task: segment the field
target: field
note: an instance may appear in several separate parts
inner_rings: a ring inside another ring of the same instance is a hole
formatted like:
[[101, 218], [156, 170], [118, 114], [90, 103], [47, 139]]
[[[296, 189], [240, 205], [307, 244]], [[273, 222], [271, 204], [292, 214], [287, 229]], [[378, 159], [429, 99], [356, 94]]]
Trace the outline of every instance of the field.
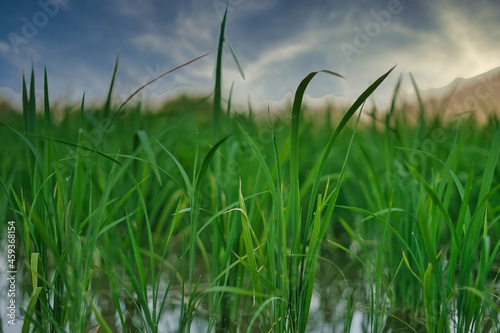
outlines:
[[[316, 74], [337, 76], [331, 72], [309, 74], [298, 86], [291, 108], [269, 111], [233, 110], [231, 96], [222, 96], [221, 69], [222, 36], [218, 50], [214, 94], [206, 97], [181, 97], [154, 113], [131, 102], [117, 107], [112, 98], [113, 77], [108, 101], [99, 109], [82, 99], [81, 107], [54, 110], [49, 102], [49, 77], [45, 73], [43, 105], [37, 104], [33, 77], [23, 88], [23, 113], [1, 110], [0, 219], [15, 230], [15, 262], [18, 271], [16, 305], [24, 332], [171, 332], [206, 331], [291, 332], [330, 331], [347, 332], [500, 332], [499, 268], [500, 226], [500, 126], [498, 115], [492, 113], [483, 125], [466, 115], [451, 117], [421, 105], [417, 114], [396, 103], [388, 110], [363, 110], [364, 103], [391, 72], [374, 81], [350, 108], [313, 112], [301, 103], [307, 87]], [[12, 238], [7, 227], [2, 230], [3, 245]], [[394, 90], [395, 101], [399, 91], [399, 84]]]

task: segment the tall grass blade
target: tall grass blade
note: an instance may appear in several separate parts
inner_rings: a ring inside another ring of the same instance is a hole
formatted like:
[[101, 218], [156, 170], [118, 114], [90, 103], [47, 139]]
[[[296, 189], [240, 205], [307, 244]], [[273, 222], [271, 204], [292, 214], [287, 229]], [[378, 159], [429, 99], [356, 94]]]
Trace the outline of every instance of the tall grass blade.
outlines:
[[153, 169], [153, 172], [156, 177], [156, 179], [161, 186], [163, 184], [162, 183], [159, 171], [157, 165], [155, 154], [151, 145], [151, 143], [147, 134], [144, 130], [139, 130], [136, 134], [136, 135], [141, 143], [148, 160]]
[[240, 75], [242, 79], [245, 79], [245, 74], [243, 69], [238, 59], [234, 50], [226, 38], [225, 41], [225, 46], [226, 44], [236, 65]]
[[[213, 53], [214, 52], [209, 52], [195, 58], [172, 69], [154, 78], [146, 83], [140, 87], [127, 97], [127, 98], [118, 108], [116, 113], [119, 114], [120, 112], [130, 100], [134, 97], [141, 91], [148, 86], [153, 83], [167, 75], [197, 61], [198, 60], [203, 58]], [[115, 114], [115, 116], [113, 119], [117, 116]]]
[[416, 81], [412, 73], [410, 71], [410, 77], [415, 93], [416, 94], [419, 107], [419, 128], [420, 128], [424, 125], [426, 121], [425, 116], [425, 106], [422, 98], [420, 92], [420, 90]]
[[108, 118], [111, 111], [112, 97], [116, 76], [118, 71], [119, 61], [119, 52], [116, 57], [112, 75], [110, 86], [108, 92], [107, 98], [104, 107], [104, 117]]
[[340, 133], [357, 110], [364, 104], [366, 100], [379, 86], [395, 68], [395, 66], [380, 77], [363, 92], [350, 107], [337, 126], [334, 132], [329, 139], [324, 149], [320, 160], [318, 161], [310, 175], [315, 178], [314, 180], [311, 192], [311, 199], [309, 205], [307, 216], [311, 220], [314, 209], [315, 200], [318, 193], [319, 184], [324, 171], [327, 159], [337, 138]]
[[220, 115], [222, 111], [222, 59], [224, 40], [225, 33], [226, 23], [229, 1], [227, 1], [226, 6], [220, 28], [220, 32], [219, 36], [216, 61], [215, 74], [214, 99], [213, 111], [214, 125], [214, 130], [215, 138], [217, 141], [220, 137]]

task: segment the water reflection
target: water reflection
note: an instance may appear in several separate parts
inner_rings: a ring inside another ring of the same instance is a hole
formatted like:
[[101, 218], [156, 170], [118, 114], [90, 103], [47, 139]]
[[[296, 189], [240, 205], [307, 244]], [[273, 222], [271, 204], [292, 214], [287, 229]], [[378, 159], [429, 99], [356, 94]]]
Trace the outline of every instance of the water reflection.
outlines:
[[[411, 314], [397, 309], [392, 309], [383, 289], [380, 290], [379, 304], [374, 305], [374, 284], [364, 267], [343, 252], [327, 247], [321, 251], [322, 258], [317, 264], [317, 277], [313, 293], [307, 332], [350, 332], [357, 333], [380, 332], [426, 332], [425, 323], [422, 319], [412, 318]], [[122, 314], [122, 319], [118, 313], [108, 279], [102, 274], [95, 276], [92, 285], [94, 292], [94, 302], [112, 331], [113, 332], [148, 332], [142, 321], [143, 315], [138, 312], [133, 295], [129, 295], [123, 290], [119, 292], [119, 302]], [[159, 333], [178, 332], [181, 313], [182, 299], [179, 286], [174, 285], [168, 293], [159, 326]], [[217, 323], [221, 327], [226, 327], [227, 332], [245, 332], [253, 317], [255, 307], [239, 310], [237, 321], [228, 323]], [[206, 304], [201, 304], [195, 315], [190, 332], [207, 332], [210, 320]], [[7, 327], [4, 314], [1, 319], [0, 333], [21, 333], [22, 321], [20, 318], [16, 327]], [[264, 332], [270, 329], [256, 323], [250, 332]], [[27, 304], [26, 292], [20, 289], [19, 296], [24, 295], [19, 301], [25, 308]], [[483, 323], [482, 332], [491, 332], [491, 321]], [[494, 294], [500, 294], [500, 282], [492, 286]], [[0, 267], [5, 270], [5, 255], [0, 255]], [[0, 308], [6, 309], [5, 296], [0, 298]], [[6, 290], [6, 283], [3, 278], [0, 283], [1, 290]], [[93, 315], [89, 327], [98, 322]], [[21, 289], [23, 285], [20, 272], [18, 282]], [[500, 321], [500, 313], [490, 315]], [[234, 303], [229, 295], [227, 301], [230, 305]], [[167, 289], [165, 280], [163, 290]], [[20, 312], [18, 318], [22, 317]]]

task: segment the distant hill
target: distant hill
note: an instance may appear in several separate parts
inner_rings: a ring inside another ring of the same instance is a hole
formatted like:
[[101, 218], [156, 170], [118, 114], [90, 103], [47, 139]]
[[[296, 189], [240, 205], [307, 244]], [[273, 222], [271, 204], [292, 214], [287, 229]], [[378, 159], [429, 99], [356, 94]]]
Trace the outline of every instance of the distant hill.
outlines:
[[[476, 116], [478, 120], [484, 120], [488, 114], [495, 113], [500, 115], [500, 67], [476, 76], [469, 78], [457, 78], [447, 85], [443, 87], [430, 89], [420, 90], [420, 94], [424, 105], [428, 111], [435, 113], [439, 112], [448, 116], [454, 116], [463, 113], [472, 113]], [[403, 94], [402, 99], [406, 101], [406, 105], [418, 109], [418, 105], [415, 94]]]

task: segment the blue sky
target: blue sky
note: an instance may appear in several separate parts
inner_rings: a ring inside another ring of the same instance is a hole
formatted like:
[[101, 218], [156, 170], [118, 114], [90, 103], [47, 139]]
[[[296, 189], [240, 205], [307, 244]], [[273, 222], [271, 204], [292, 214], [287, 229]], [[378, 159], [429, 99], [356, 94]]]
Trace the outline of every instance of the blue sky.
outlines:
[[[315, 78], [307, 93], [316, 99], [329, 94], [353, 99], [375, 79], [397, 63], [396, 71], [375, 97], [383, 103], [387, 98], [401, 72], [409, 88], [408, 72], [412, 71], [421, 89], [445, 86], [457, 77], [471, 77], [500, 66], [500, 2], [491, 0], [468, 1], [366, 0], [349, 1], [333, 0], [292, 1], [276, 0], [233, 0], [230, 4], [226, 37], [236, 53], [245, 73], [243, 80], [228, 51], [224, 59], [224, 84], [227, 90], [234, 81], [234, 99], [246, 103], [249, 96], [254, 103], [280, 100], [286, 95], [294, 92], [301, 79], [310, 72], [319, 69], [329, 69], [344, 75], [347, 81], [325, 75]], [[28, 73], [33, 63], [40, 88], [44, 65], [48, 70], [51, 101], [76, 102], [85, 91], [87, 100], [101, 102], [107, 92], [116, 55], [121, 54], [116, 89], [116, 102], [122, 101], [142, 83], [159, 74], [216, 48], [224, 0], [187, 1], [131, 0], [74, 0], [2, 1], [0, 15], [0, 94], [18, 104], [22, 73]], [[213, 54], [165, 78], [145, 91], [142, 98], [154, 104], [181, 91], [208, 91], [212, 88], [215, 58]]]

